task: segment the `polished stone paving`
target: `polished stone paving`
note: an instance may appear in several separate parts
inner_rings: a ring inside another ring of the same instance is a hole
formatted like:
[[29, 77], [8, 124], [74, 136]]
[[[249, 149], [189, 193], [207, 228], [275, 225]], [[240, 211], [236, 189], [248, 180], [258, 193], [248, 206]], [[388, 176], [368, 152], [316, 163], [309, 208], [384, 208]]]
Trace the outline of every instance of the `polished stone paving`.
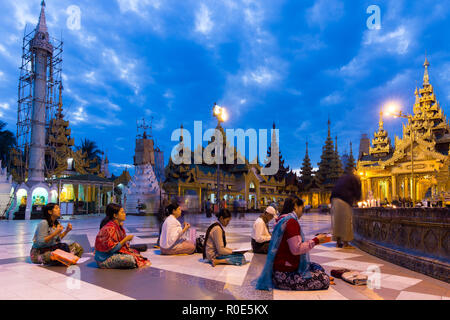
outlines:
[[[93, 248], [101, 217], [96, 215], [72, 218], [64, 217], [62, 221], [63, 226], [70, 221], [74, 230], [66, 237], [65, 242], [77, 241], [86, 249], [77, 266], [69, 268], [61, 267], [47, 267], [31, 264], [28, 256], [35, 228], [39, 221], [0, 221], [0, 299], [35, 299], [62, 300], [83, 299], [106, 300], [141, 299], [212, 300], [256, 299], [295, 300], [391, 300], [400, 299], [437, 300], [450, 299], [450, 285], [446, 283], [392, 264], [372, 256], [357, 249], [353, 250], [337, 249], [334, 242], [315, 247], [310, 253], [311, 260], [322, 265], [328, 273], [333, 269], [342, 267], [365, 272], [372, 270], [379, 270], [379, 274], [370, 273], [376, 281], [377, 288], [371, 289], [367, 286], [353, 286], [338, 279], [327, 291], [297, 292], [277, 290], [269, 292], [255, 290], [252, 283], [262, 271], [266, 256], [249, 252], [245, 254], [249, 263], [242, 267], [221, 265], [214, 267], [203, 262], [200, 253], [189, 256], [161, 256], [153, 246], [156, 242], [158, 234], [158, 227], [154, 217], [144, 217], [128, 216], [125, 226], [128, 233], [135, 235], [132, 244], [148, 244], [150, 249], [143, 254], [151, 260], [152, 267], [140, 270], [101, 270], [97, 268], [93, 256]], [[242, 219], [234, 218], [226, 229], [228, 246], [234, 248], [250, 247], [251, 227], [258, 214], [248, 214]], [[306, 237], [311, 238], [318, 232], [328, 232], [330, 228], [330, 216], [312, 213], [302, 216], [302, 227]], [[204, 233], [206, 229], [214, 220], [203, 215], [187, 215], [184, 219], [197, 229], [198, 234]]]

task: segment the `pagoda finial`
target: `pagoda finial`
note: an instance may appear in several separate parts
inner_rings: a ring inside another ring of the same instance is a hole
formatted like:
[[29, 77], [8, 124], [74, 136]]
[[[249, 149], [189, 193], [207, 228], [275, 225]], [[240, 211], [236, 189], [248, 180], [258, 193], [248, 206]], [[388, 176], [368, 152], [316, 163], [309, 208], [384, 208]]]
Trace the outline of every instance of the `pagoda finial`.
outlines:
[[330, 116], [328, 116], [328, 137], [331, 137], [331, 133], [330, 128], [331, 125]]
[[273, 128], [275, 131], [276, 126], [274, 121], [273, 124]]
[[350, 154], [353, 158], [352, 146], [352, 143], [350, 140]]
[[306, 154], [308, 157], [308, 142], [306, 139]]
[[428, 68], [430, 65], [429, 61], [428, 61], [427, 57], [425, 57], [425, 61], [423, 67], [424, 65], [425, 70], [424, 73], [423, 84], [425, 85], [429, 85], [429, 77]]
[[180, 138], [180, 142], [183, 142], [184, 138], [183, 137], [183, 125], [182, 123], [180, 127], [181, 131]]
[[41, 11], [38, 24], [36, 30], [36, 31], [46, 33], [48, 33], [48, 31], [46, 23], [45, 9], [46, 5], [44, 0], [41, 3]]
[[379, 122], [379, 130], [380, 132], [384, 130], [383, 114], [383, 113], [381, 110], [379, 114], [380, 115]]
[[338, 138], [336, 134], [335, 139], [336, 143], [335, 148], [335, 152], [338, 153]]

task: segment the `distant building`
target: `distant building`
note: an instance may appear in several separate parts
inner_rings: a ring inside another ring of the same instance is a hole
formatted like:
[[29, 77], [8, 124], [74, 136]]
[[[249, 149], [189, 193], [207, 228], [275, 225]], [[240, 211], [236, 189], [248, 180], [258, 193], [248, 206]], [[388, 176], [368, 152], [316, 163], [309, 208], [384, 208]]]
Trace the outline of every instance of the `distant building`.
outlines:
[[365, 155], [369, 154], [370, 144], [370, 140], [367, 134], [363, 134], [361, 135], [360, 144], [358, 158], [359, 159], [364, 155]]

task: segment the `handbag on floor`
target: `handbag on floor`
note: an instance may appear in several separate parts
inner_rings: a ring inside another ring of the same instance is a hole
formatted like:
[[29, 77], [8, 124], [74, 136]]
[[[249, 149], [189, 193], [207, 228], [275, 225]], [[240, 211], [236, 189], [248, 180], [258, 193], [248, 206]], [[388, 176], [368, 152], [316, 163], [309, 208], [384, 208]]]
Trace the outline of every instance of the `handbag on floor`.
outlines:
[[135, 245], [130, 245], [130, 248], [135, 250], [139, 252], [143, 252], [147, 251], [148, 248], [146, 244], [133, 244]]
[[331, 276], [335, 278], [342, 279], [342, 275], [347, 272], [348, 272], [352, 271], [348, 269], [338, 269], [334, 270], [331, 270], [330, 275], [331, 273]]
[[79, 257], [69, 252], [64, 251], [60, 249], [57, 249], [51, 253], [51, 258], [52, 260], [57, 261], [67, 266], [74, 265], [76, 264], [79, 259]]
[[361, 272], [355, 271], [350, 271], [342, 274], [342, 279], [347, 282], [354, 285], [365, 285], [367, 284], [368, 276], [360, 273]]

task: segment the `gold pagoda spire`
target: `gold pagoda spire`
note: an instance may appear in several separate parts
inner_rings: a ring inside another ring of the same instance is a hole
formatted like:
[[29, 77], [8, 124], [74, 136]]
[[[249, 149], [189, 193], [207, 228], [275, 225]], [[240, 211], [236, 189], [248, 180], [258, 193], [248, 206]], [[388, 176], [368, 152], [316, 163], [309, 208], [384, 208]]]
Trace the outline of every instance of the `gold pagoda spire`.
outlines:
[[331, 125], [330, 116], [328, 116], [328, 138], [331, 138], [331, 131], [330, 127]]
[[379, 116], [379, 127], [377, 132], [375, 132], [374, 137], [372, 140], [372, 143], [373, 147], [370, 147], [369, 150], [370, 155], [377, 156], [381, 156], [389, 154], [392, 150], [391, 144], [388, 135], [387, 131], [384, 130], [383, 113], [384, 112], [380, 111]]
[[430, 62], [429, 64], [427, 57], [425, 57], [425, 61], [423, 67], [424, 65], [425, 71], [424, 70], [423, 85], [425, 86], [430, 84], [429, 81], [429, 76], [428, 67], [430, 66]]
[[384, 129], [383, 114], [383, 113], [381, 110], [379, 114], [380, 115], [379, 120], [379, 132], [383, 131]]

